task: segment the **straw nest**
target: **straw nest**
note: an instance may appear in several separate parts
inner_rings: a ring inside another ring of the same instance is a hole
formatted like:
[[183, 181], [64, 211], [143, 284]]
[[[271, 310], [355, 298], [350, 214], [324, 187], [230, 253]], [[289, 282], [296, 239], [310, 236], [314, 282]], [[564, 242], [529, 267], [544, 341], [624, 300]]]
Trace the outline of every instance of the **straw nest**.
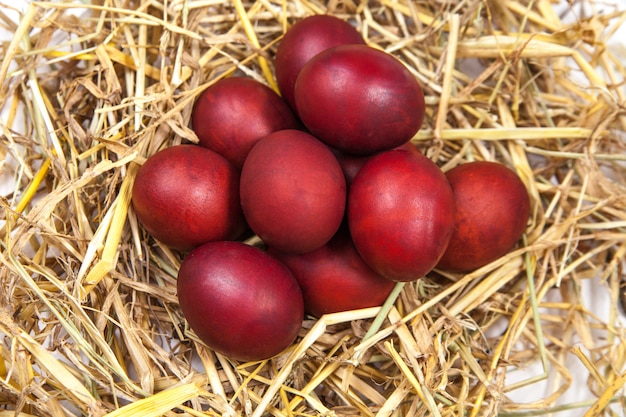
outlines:
[[[565, 414], [618, 415], [624, 408], [626, 346], [620, 308], [626, 240], [626, 131], [624, 51], [609, 49], [607, 43], [626, 15], [617, 9], [598, 14], [592, 2], [569, 1], [560, 16], [549, 0], [382, 0], [377, 2], [297, 0], [195, 0], [103, 0], [90, 3], [35, 2], [19, 14], [3, 5], [0, 23], [13, 34], [2, 46], [0, 81], [2, 179], [12, 185], [2, 198], [0, 336], [0, 416], [108, 415], [113, 416], [205, 415], [286, 416], [531, 416], [566, 410]], [[197, 140], [189, 127], [190, 111], [199, 93], [218, 79], [237, 73], [273, 85], [272, 57], [284, 31], [299, 18], [329, 12], [353, 23], [370, 43], [402, 59], [423, 85], [427, 102], [426, 122], [413, 141], [444, 170], [468, 160], [497, 160], [517, 170], [532, 197], [532, 215], [523, 242], [510, 254], [468, 275], [435, 274], [398, 288], [385, 307], [346, 312], [305, 321], [296, 343], [281, 356], [257, 363], [236, 363], [204, 347], [186, 325], [176, 302], [175, 279], [182, 256], [151, 239], [138, 223], [129, 200], [134, 175], [145, 158], [164, 147]], [[583, 385], [587, 394], [573, 400], [566, 395], [573, 385]], [[601, 295], [605, 301], [599, 307], [591, 301]]]

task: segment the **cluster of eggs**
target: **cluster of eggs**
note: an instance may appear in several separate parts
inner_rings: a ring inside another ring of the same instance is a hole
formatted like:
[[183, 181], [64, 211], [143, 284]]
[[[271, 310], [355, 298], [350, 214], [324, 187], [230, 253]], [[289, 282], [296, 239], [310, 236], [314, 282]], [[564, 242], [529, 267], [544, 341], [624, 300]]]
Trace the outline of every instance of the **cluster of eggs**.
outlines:
[[[281, 352], [296, 339], [305, 313], [318, 317], [327, 313], [381, 305], [397, 281], [414, 281], [436, 268], [452, 271], [471, 270], [499, 258], [515, 245], [526, 227], [530, 205], [525, 185], [513, 171], [495, 162], [468, 162], [445, 173], [410, 142], [424, 121], [425, 105], [423, 92], [413, 73], [393, 55], [368, 45], [351, 24], [332, 16], [320, 15], [304, 19], [292, 26], [277, 48], [274, 65], [280, 94], [260, 82], [248, 77], [228, 77], [215, 82], [200, 95], [194, 109], [191, 124], [200, 142], [168, 147], [148, 158], [137, 174], [132, 197], [135, 211], [144, 228], [159, 241], [186, 253], [178, 274], [178, 294], [181, 310], [197, 336], [214, 350], [238, 360], [262, 360]], [[263, 241], [263, 247], [250, 246], [241, 241], [252, 233]]]

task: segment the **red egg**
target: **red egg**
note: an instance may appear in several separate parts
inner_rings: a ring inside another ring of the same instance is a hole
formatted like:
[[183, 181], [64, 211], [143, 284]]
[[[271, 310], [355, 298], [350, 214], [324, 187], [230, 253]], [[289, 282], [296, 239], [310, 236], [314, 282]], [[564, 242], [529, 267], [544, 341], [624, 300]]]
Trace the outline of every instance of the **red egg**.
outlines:
[[303, 19], [294, 24], [285, 34], [277, 49], [275, 59], [275, 74], [278, 86], [284, 99], [295, 109], [294, 95], [293, 91], [297, 76], [304, 65], [317, 54], [331, 47], [346, 44], [366, 44], [359, 32], [349, 23], [334, 16], [328, 15], [314, 15]]
[[284, 263], [291, 270], [298, 282], [303, 292], [305, 311], [315, 317], [320, 317], [325, 314], [371, 307], [382, 305], [394, 286], [394, 282], [384, 278], [377, 274], [363, 261], [353, 244], [347, 229], [342, 227], [339, 231], [328, 243], [318, 250], [304, 254], [287, 254], [275, 251], [270, 247], [268, 251]]
[[295, 130], [283, 130], [269, 135], [259, 141], [250, 152], [242, 168], [240, 191], [242, 207], [249, 226], [264, 242], [278, 250], [294, 253], [303, 253], [317, 249], [327, 243], [339, 228], [345, 211], [346, 193], [346, 185], [343, 172], [337, 160], [329, 148], [314, 137], [307, 133]]
[[246, 227], [239, 199], [239, 173], [235, 167], [220, 155], [208, 149], [195, 145], [178, 145], [160, 151], [147, 159], [137, 173], [132, 192], [132, 201], [133, 207], [140, 222], [151, 235], [163, 243], [175, 249], [188, 250], [208, 241], [236, 239]]
[[425, 105], [423, 93], [415, 77], [398, 59], [383, 51], [363, 45], [343, 45], [328, 49], [317, 55], [304, 66], [297, 78], [294, 91], [297, 111], [302, 122], [312, 134], [331, 146], [351, 154], [371, 154], [395, 148], [410, 140], [418, 131], [423, 122]]
[[430, 272], [440, 259], [448, 244], [454, 225], [454, 197], [445, 176], [435, 163], [420, 153], [403, 150], [392, 150], [373, 157], [359, 171], [350, 187], [347, 212], [349, 226], [355, 246], [366, 263], [379, 274], [393, 281], [410, 281], [418, 279]]
[[268, 359], [280, 353], [294, 341], [301, 327], [304, 314], [302, 294], [296, 280], [286, 266], [260, 249], [238, 242], [223, 242], [209, 242], [193, 250], [184, 260], [179, 269], [177, 287], [180, 307], [191, 328], [206, 345], [218, 352], [236, 360], [251, 361]]
[[[362, 166], [375, 155], [356, 155], [348, 154], [344, 152], [336, 151], [335, 154], [341, 165], [345, 175], [346, 179], [348, 185], [351, 184], [354, 178]], [[420, 153], [419, 149], [411, 142], [407, 142], [394, 149], [403, 149]]]
[[270, 88], [254, 79], [242, 77], [230, 77], [218, 81], [203, 92], [198, 99], [194, 107], [192, 115], [192, 127], [199, 140], [199, 144], [215, 151], [223, 156], [240, 169], [246, 156], [255, 143], [261, 138], [275, 131], [286, 129], [298, 129], [301, 125], [297, 118], [284, 100]]
[[485, 265], [499, 258], [509, 252], [521, 238], [526, 228], [530, 212], [530, 200], [526, 187], [514, 171], [499, 163], [483, 161], [476, 161], [460, 165], [447, 172], [446, 176], [452, 188], [456, 206], [455, 227], [449, 245], [436, 268], [451, 271], [470, 271]]

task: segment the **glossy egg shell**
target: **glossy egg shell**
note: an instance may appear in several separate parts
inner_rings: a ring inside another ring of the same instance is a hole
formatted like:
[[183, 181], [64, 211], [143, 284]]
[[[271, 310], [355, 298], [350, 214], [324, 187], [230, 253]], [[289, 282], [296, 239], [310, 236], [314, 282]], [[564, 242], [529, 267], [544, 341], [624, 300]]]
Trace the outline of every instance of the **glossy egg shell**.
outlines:
[[315, 317], [320, 317], [325, 314], [364, 308], [382, 305], [393, 288], [395, 284], [391, 281], [382, 277], [371, 269], [362, 259], [353, 244], [346, 226], [342, 227], [334, 237], [320, 249], [304, 254], [287, 254], [275, 251], [270, 247], [269, 252], [283, 262], [292, 271], [302, 290], [304, 299], [305, 311]]
[[301, 128], [301, 124], [286, 102], [275, 92], [267, 86], [253, 79], [244, 77], [231, 77], [220, 80], [203, 91], [196, 102], [192, 114], [192, 127], [199, 140], [199, 144], [215, 151], [223, 156], [240, 169], [246, 156], [255, 143], [261, 138], [277, 130]]
[[330, 15], [312, 15], [297, 22], [286, 32], [277, 49], [274, 62], [275, 68], [275, 74], [278, 86], [285, 101], [290, 104], [291, 108], [295, 109], [294, 88], [297, 76], [304, 65], [317, 54], [329, 48], [344, 44], [366, 44], [359, 32], [349, 23], [337, 17]]
[[294, 341], [301, 327], [304, 314], [302, 295], [296, 280], [286, 266], [260, 249], [238, 242], [213, 242], [201, 246], [190, 252], [181, 264], [178, 275], [177, 288], [180, 307], [191, 328], [206, 345], [230, 358], [242, 361], [254, 361], [268, 359], [280, 353]]
[[273, 133], [260, 140], [250, 152], [242, 168], [240, 190], [241, 202], [245, 217], [250, 227], [263, 241], [279, 250], [294, 253], [303, 253], [317, 249], [327, 243], [339, 228], [345, 212], [346, 196], [346, 184], [342, 169], [330, 149], [310, 134], [295, 130], [286, 130]]
[[243, 232], [246, 226], [240, 204], [239, 191], [239, 172], [231, 163], [217, 153], [197, 145], [184, 144], [166, 148], [149, 157], [137, 172], [132, 191], [132, 201], [133, 207], [140, 222], [151, 235], [163, 243], [175, 249], [188, 250], [208, 241], [235, 239]]
[[[348, 186], [351, 184], [361, 167], [376, 154], [370, 155], [356, 155], [348, 154], [344, 152], [336, 151], [335, 154], [344, 172]], [[414, 152], [420, 152], [416, 145], [410, 142], [404, 144], [394, 149], [402, 149]]]
[[405, 150], [391, 150], [371, 158], [359, 171], [350, 187], [347, 212], [349, 227], [355, 246], [367, 264], [382, 276], [394, 281], [410, 281], [418, 279], [432, 270], [447, 247], [454, 225], [454, 201], [451, 189], [443, 173], [436, 164], [422, 154]]
[[506, 166], [496, 162], [476, 161], [459, 165], [445, 173], [454, 193], [456, 209], [455, 227], [448, 247], [437, 267], [442, 270], [455, 271], [470, 271], [485, 265], [506, 254], [520, 239], [526, 228], [530, 212], [530, 200], [526, 187], [517, 174]]
[[383, 51], [364, 45], [342, 45], [325, 50], [317, 55], [304, 66], [297, 78], [294, 91], [297, 111], [301, 120], [311, 133], [329, 145], [343, 151], [354, 154], [371, 154], [395, 148], [410, 140], [418, 131], [424, 119], [425, 102], [423, 92], [415, 77], [399, 60]]

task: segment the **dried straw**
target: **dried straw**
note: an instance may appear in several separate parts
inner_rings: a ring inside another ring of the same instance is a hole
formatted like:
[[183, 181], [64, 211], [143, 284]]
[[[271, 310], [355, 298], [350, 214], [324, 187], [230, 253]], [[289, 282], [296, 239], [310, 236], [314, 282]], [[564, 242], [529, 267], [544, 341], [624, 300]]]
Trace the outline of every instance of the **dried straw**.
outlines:
[[[211, 415], [240, 416], [532, 416], [560, 412], [589, 416], [618, 415], [625, 408], [626, 346], [620, 302], [624, 301], [624, 256], [626, 252], [626, 73], [623, 49], [608, 47], [611, 37], [626, 20], [626, 12], [614, 9], [599, 14], [593, 1], [569, 1], [560, 15], [550, 0], [375, 1], [371, 2], [299, 0], [277, 1], [174, 0], [169, 2], [103, 0], [90, 2], [33, 2], [13, 21], [11, 5], [0, 8], [0, 24], [14, 36], [2, 45], [0, 84], [2, 179], [12, 186], [2, 196], [3, 221], [0, 260], [0, 415], [49, 416], [84, 415], [103, 416]], [[128, 196], [137, 170], [147, 157], [164, 147], [197, 140], [188, 124], [196, 96], [218, 79], [236, 74], [252, 77], [275, 88], [271, 60], [284, 31], [299, 18], [316, 13], [330, 13], [354, 23], [369, 43], [399, 57], [423, 84], [427, 102], [426, 124], [413, 141], [445, 171], [468, 160], [497, 160], [515, 169], [528, 187], [532, 200], [532, 216], [523, 242], [513, 252], [470, 274], [435, 274], [398, 287], [384, 307], [339, 313], [305, 321], [297, 342], [279, 357], [256, 363], [237, 363], [203, 346], [186, 324], [177, 305], [175, 282], [182, 255], [153, 240], [139, 225]], [[572, 400], [566, 395], [572, 385], [587, 386], [588, 396]], [[593, 305], [600, 293], [605, 305]]]

